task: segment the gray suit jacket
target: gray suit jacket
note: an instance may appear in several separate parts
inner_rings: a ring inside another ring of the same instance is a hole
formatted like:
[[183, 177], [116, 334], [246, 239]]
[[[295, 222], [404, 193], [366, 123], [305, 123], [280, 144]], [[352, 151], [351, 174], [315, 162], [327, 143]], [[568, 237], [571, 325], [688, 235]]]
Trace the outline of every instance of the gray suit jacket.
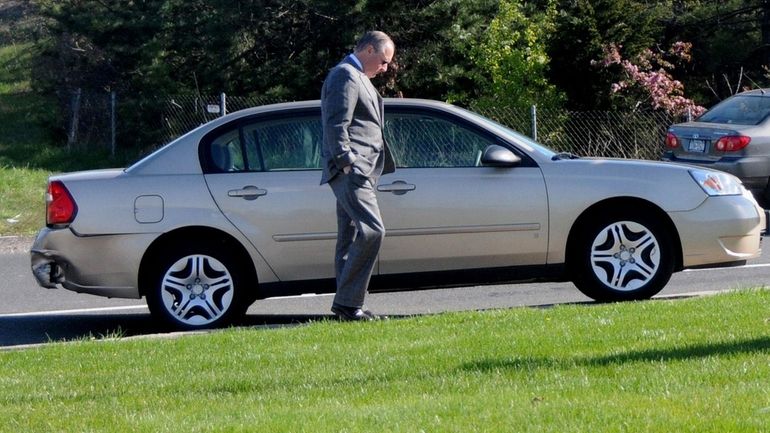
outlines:
[[323, 161], [323, 170], [321, 184], [329, 182], [346, 166], [351, 165], [354, 171], [367, 177], [374, 178], [395, 171], [395, 164], [383, 136], [384, 115], [383, 100], [368, 78], [356, 65], [353, 59], [348, 56], [330, 71], [323, 85], [321, 99], [323, 134], [323, 146], [321, 154]]

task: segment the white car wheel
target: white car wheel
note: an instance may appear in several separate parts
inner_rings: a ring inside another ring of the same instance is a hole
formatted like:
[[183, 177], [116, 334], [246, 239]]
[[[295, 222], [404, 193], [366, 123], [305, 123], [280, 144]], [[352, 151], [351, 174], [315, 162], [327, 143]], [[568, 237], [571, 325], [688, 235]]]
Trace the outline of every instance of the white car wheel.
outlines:
[[599, 301], [615, 301], [647, 299], [659, 292], [665, 286], [673, 272], [673, 244], [667, 229], [655, 218], [643, 216], [633, 216], [626, 212], [598, 218], [582, 230], [576, 254], [571, 258], [576, 261], [573, 280], [577, 287], [586, 295]]
[[611, 224], [599, 232], [591, 245], [591, 263], [593, 272], [597, 279], [601, 280], [606, 286], [619, 291], [630, 291], [639, 289], [649, 282], [657, 273], [661, 265], [660, 250], [657, 238], [647, 227], [632, 221], [622, 221]]
[[159, 260], [155, 272], [155, 286], [147, 295], [147, 302], [152, 313], [159, 319], [177, 329], [195, 329], [215, 327], [227, 324], [244, 312], [248, 304], [244, 299], [242, 275], [236, 259], [229, 253], [206, 247], [190, 247], [180, 246], [176, 249], [169, 248], [162, 255], [163, 259]]
[[219, 319], [231, 308], [234, 292], [234, 283], [229, 271], [220, 261], [213, 257], [202, 255], [191, 255], [178, 259], [167, 271], [162, 279], [161, 295], [163, 306], [169, 314], [185, 325], [196, 326], [203, 326], [211, 324]]

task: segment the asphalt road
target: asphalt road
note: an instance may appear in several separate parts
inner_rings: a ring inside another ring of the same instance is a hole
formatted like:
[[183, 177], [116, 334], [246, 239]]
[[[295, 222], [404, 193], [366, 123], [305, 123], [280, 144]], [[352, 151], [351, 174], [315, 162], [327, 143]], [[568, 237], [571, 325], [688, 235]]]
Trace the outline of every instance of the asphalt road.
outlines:
[[[9, 239], [0, 239], [0, 294], [3, 300], [0, 304], [0, 348], [69, 340], [99, 338], [119, 335], [125, 337], [154, 334], [162, 331], [153, 323], [143, 300], [107, 299], [90, 295], [77, 294], [66, 290], [47, 290], [38, 286], [31, 274], [28, 254], [23, 239], [19, 248], [1, 248]], [[367, 297], [367, 306], [376, 312], [394, 317], [455, 311], [591, 302], [570, 283], [526, 283], [380, 294], [372, 294]], [[765, 246], [763, 257], [753, 260], [745, 267], [694, 270], [677, 273], [658, 297], [691, 295], [709, 292], [764, 287], [770, 283], [770, 247]], [[271, 299], [258, 301], [250, 308], [241, 326], [278, 326], [330, 318], [331, 295]]]

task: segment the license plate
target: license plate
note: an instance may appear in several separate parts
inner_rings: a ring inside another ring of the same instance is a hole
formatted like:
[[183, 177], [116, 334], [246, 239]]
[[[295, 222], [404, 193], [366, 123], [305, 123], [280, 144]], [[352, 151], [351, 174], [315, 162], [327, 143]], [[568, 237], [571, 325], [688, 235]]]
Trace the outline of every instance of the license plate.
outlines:
[[706, 144], [705, 140], [701, 140], [693, 139], [689, 142], [688, 150], [691, 152], [704, 152], [705, 150]]

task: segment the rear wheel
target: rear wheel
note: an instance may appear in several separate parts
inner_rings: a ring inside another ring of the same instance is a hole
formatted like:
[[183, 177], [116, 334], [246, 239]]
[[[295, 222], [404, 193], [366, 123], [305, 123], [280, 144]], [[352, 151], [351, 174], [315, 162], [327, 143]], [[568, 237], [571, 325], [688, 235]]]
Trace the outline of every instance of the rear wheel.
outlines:
[[674, 249], [668, 231], [656, 219], [643, 215], [632, 215], [629, 211], [597, 218], [584, 229], [573, 252], [574, 268], [573, 281], [581, 292], [596, 300], [603, 301], [617, 301], [647, 299], [658, 293], [667, 283], [672, 275], [674, 266], [673, 253]]
[[243, 287], [243, 274], [238, 261], [231, 253], [204, 246], [184, 246], [176, 249], [169, 248], [161, 255], [153, 274], [153, 285], [147, 296], [147, 302], [152, 314], [163, 322], [177, 329], [198, 329], [216, 327], [225, 325], [244, 314], [248, 304], [245, 299]]

